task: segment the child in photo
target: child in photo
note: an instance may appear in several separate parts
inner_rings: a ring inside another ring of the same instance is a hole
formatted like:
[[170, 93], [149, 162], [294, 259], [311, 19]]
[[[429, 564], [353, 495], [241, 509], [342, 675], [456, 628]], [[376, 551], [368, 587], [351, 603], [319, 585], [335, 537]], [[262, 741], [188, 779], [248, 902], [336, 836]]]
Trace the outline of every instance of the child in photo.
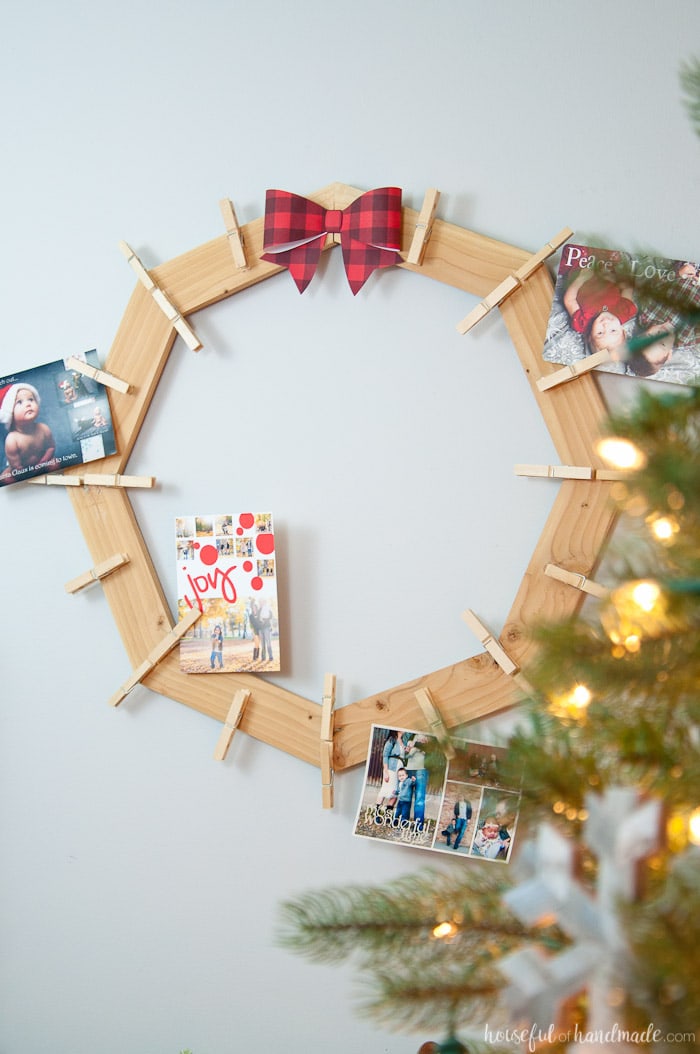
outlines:
[[415, 777], [411, 776], [403, 766], [397, 769], [397, 799], [394, 814], [396, 821], [406, 820], [410, 821], [410, 816], [413, 788], [415, 781]]
[[581, 270], [564, 292], [563, 303], [570, 317], [572, 329], [583, 336], [589, 354], [606, 350], [613, 359], [623, 358], [628, 335], [625, 325], [637, 315], [637, 306], [631, 298], [631, 288], [620, 286], [596, 273]]
[[55, 452], [55, 443], [53, 435], [48, 425], [38, 419], [41, 401], [38, 391], [33, 385], [23, 382], [11, 386], [6, 392], [0, 407], [0, 423], [6, 427], [5, 453], [7, 460], [7, 467], [2, 474], [1, 481], [12, 481], [13, 472], [29, 469], [52, 460]]
[[92, 426], [96, 428], [106, 428], [108, 424], [101, 406], [98, 403], [95, 407], [93, 415]]
[[510, 845], [510, 835], [507, 829], [501, 826], [496, 816], [488, 816], [476, 832], [472, 845], [472, 855], [489, 859], [506, 858]]

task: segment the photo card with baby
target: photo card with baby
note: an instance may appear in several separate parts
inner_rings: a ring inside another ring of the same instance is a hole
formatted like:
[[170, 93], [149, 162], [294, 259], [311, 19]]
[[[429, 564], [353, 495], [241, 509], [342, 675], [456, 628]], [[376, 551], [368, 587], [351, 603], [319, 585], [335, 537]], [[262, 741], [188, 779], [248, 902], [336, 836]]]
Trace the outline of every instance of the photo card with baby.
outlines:
[[179, 516], [175, 521], [178, 603], [178, 618], [182, 619], [195, 605], [203, 615], [180, 640], [180, 668], [187, 673], [275, 672], [280, 670], [280, 643], [277, 590], [277, 574], [273, 518], [271, 513], [234, 513]]
[[436, 737], [419, 731], [372, 725], [365, 774], [353, 833], [360, 837], [469, 858], [506, 862], [510, 859], [516, 832], [520, 800], [519, 790], [501, 785], [500, 770], [506, 750], [488, 744], [456, 739], [451, 740], [455, 755], [448, 759]]
[[[0, 439], [2, 443], [0, 462], [0, 486], [21, 482], [36, 476], [105, 458], [117, 452], [107, 389], [98, 381], [67, 364], [68, 360], [58, 360], [0, 378]], [[95, 369], [100, 367], [95, 349], [70, 357]]]
[[599, 370], [668, 383], [695, 384], [700, 380], [700, 267], [693, 261], [664, 259], [648, 255], [567, 243], [563, 248], [557, 275], [543, 351], [544, 360], [568, 366], [593, 354], [600, 356]]

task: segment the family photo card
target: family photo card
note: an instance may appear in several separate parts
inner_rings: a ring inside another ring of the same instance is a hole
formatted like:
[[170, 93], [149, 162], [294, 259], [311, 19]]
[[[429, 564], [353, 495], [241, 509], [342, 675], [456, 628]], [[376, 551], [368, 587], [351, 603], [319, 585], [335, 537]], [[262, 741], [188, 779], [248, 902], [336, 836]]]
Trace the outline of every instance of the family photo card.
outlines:
[[700, 380], [700, 267], [694, 261], [665, 259], [638, 254], [569, 243], [563, 248], [555, 284], [552, 306], [543, 351], [545, 361], [567, 365], [597, 353], [603, 360], [596, 369], [669, 383], [692, 384]]
[[499, 771], [506, 750], [486, 744], [453, 739], [454, 757], [448, 759], [434, 736], [418, 731], [374, 725], [371, 730], [365, 774], [354, 830], [356, 836], [464, 857], [503, 862], [509, 861], [516, 832], [520, 797], [518, 790], [502, 786]]

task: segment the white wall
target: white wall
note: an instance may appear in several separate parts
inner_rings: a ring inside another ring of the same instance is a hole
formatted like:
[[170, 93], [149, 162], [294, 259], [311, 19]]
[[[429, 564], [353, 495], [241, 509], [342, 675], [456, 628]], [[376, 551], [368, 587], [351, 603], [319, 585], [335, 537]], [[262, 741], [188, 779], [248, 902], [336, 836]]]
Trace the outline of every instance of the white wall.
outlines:
[[[697, 47], [700, 14], [696, 0], [592, 0], [587, 3], [358, 0], [349, 7], [317, 2], [52, 2], [5, 3], [0, 48], [3, 122], [0, 374], [94, 347], [105, 357], [135, 281], [116, 244], [126, 238], [150, 267], [221, 234], [218, 199], [232, 197], [242, 223], [261, 215], [268, 186], [308, 193], [336, 180], [365, 188], [395, 183], [417, 209], [428, 186], [441, 188], [441, 217], [534, 251], [565, 225], [624, 247], [653, 246], [660, 255], [698, 258], [698, 146], [682, 108], [677, 72]], [[354, 972], [316, 967], [274, 947], [277, 906], [294, 893], [335, 883], [383, 881], [433, 861], [419, 852], [362, 842], [351, 835], [362, 772], [339, 776], [333, 812], [320, 809], [319, 771], [240, 734], [223, 765], [210, 759], [220, 727], [201, 714], [139, 688], [115, 712], [105, 702], [129, 672], [125, 655], [100, 588], [70, 598], [63, 585], [91, 563], [65, 493], [20, 485], [1, 493], [0, 534], [4, 554], [0, 766], [0, 1054], [175, 1054], [188, 1045], [197, 1054], [267, 1051], [412, 1054], [429, 1035], [393, 1035], [356, 1016]], [[174, 600], [171, 531], [174, 514], [253, 506], [273, 509], [282, 546], [287, 648], [280, 683], [318, 700], [325, 670], [337, 673], [340, 706], [476, 652], [459, 612], [470, 605], [498, 630], [550, 506], [554, 484], [512, 478], [515, 461], [550, 461], [553, 450], [498, 317], [464, 339], [454, 329], [473, 304], [463, 295], [399, 270], [375, 276], [353, 300], [334, 253], [302, 298], [285, 274], [193, 319], [206, 348], [195, 356], [178, 341], [128, 468], [158, 477], [158, 490], [134, 495], [134, 504], [170, 601]]]

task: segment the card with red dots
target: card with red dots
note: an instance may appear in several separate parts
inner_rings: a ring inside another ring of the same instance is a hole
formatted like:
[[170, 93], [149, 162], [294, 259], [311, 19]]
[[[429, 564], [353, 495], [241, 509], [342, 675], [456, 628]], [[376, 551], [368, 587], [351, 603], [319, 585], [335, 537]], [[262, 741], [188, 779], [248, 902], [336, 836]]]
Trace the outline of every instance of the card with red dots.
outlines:
[[272, 513], [235, 513], [182, 516], [175, 521], [179, 620], [193, 607], [198, 607], [203, 615], [180, 641], [180, 667], [185, 673], [271, 672], [280, 670], [280, 640], [278, 614], [276, 560]]

